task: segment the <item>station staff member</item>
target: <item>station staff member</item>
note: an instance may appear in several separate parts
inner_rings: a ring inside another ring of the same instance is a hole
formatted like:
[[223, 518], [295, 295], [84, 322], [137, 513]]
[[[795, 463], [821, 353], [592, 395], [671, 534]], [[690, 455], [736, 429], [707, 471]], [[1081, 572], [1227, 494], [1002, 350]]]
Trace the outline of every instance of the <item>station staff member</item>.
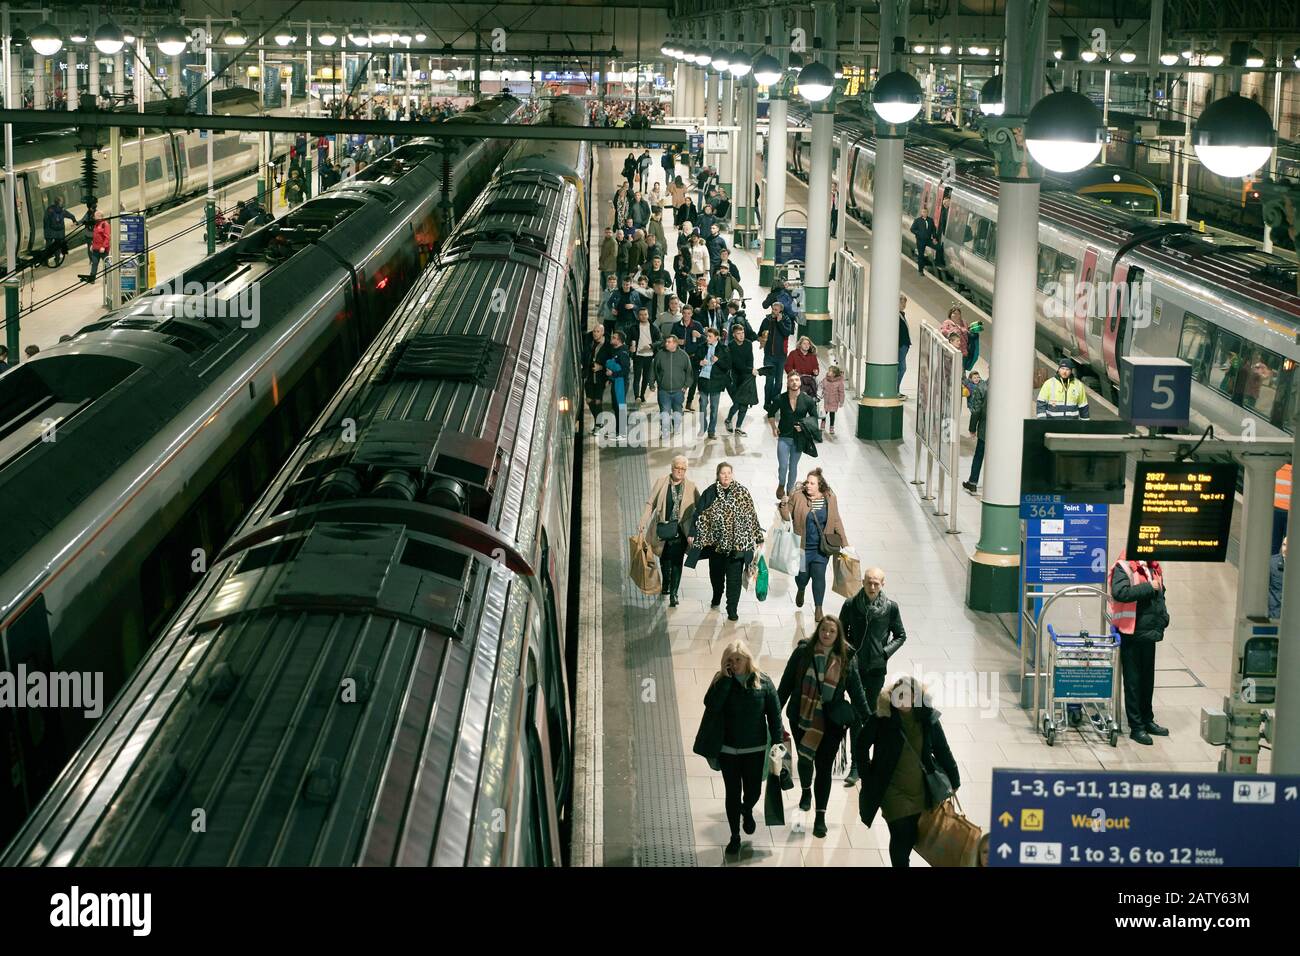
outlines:
[[1287, 534], [1287, 528], [1292, 489], [1292, 463], [1288, 462], [1276, 471], [1275, 481], [1274, 514], [1272, 542], [1272, 552], [1277, 553], [1281, 546], [1282, 540]]
[[1155, 722], [1152, 709], [1156, 647], [1170, 623], [1163, 572], [1158, 562], [1130, 561], [1122, 551], [1111, 569], [1108, 609], [1112, 622], [1122, 635], [1120, 650], [1124, 703], [1131, 738], [1139, 744], [1152, 745], [1152, 735], [1167, 736], [1170, 731]]
[[1037, 418], [1056, 418], [1089, 419], [1090, 413], [1086, 390], [1082, 383], [1074, 377], [1075, 365], [1074, 361], [1068, 357], [1063, 356], [1058, 363], [1058, 374], [1044, 383], [1037, 397]]

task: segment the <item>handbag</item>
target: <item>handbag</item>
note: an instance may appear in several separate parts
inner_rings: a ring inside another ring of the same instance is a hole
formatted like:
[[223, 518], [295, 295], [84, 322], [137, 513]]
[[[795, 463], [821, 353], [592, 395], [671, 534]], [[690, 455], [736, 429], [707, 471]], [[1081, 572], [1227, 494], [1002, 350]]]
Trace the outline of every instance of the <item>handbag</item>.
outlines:
[[642, 534], [629, 537], [629, 575], [634, 584], [645, 594], [657, 594], [661, 592], [662, 580], [659, 566], [652, 549]]
[[801, 549], [791, 521], [782, 521], [778, 518], [769, 531], [768, 567], [772, 570], [791, 575], [797, 575], [801, 569]]
[[684, 562], [685, 567], [695, 569], [701, 556], [702, 551], [702, 547], [698, 545], [694, 545], [689, 549]]
[[[841, 552], [844, 546], [843, 536], [836, 532], [827, 532], [815, 509], [810, 509], [810, 513], [819, 531], [819, 542], [818, 547], [819, 553], [827, 557], [833, 557]], [[827, 510], [829, 513], [829, 502], [827, 502]]]
[[755, 587], [755, 595], [758, 601], [765, 601], [768, 594], [769, 583], [768, 568], [764, 556], [760, 553], [757, 559], [757, 569]]
[[932, 867], [973, 867], [977, 865], [978, 850], [982, 835], [980, 828], [966, 817], [962, 811], [958, 800], [955, 794], [920, 817], [918, 824], [918, 839], [915, 848], [919, 855]]
[[932, 809], [937, 808], [954, 795], [950, 779], [946, 773], [937, 767], [931, 770], [926, 769], [924, 758], [917, 752], [905, 735], [904, 743], [916, 756], [922, 767], [924, 787], [927, 806]]
[[862, 589], [862, 575], [860, 561], [854, 556], [848, 554], [844, 549], [832, 558], [833, 572], [833, 591], [848, 599], [854, 597]]
[[680, 529], [679, 521], [663, 521], [656, 524], [656, 534], [659, 539], [663, 541], [671, 541], [677, 539]]

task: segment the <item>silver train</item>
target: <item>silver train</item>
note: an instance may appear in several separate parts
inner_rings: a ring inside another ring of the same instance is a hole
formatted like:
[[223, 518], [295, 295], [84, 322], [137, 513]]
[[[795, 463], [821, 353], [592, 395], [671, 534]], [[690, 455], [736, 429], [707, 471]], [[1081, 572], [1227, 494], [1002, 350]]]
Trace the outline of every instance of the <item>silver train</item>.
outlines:
[[[566, 651], [576, 417], [580, 415], [580, 344], [588, 270], [587, 143], [519, 143], [326, 409], [257, 503], [3, 857], [4, 865], [540, 865], [559, 864], [573, 762]], [[569, 123], [586, 122], [582, 102], [562, 97], [550, 109]], [[194, 808], [202, 808], [206, 832], [196, 832]]]
[[[435, 140], [417, 139], [382, 157], [361, 173], [267, 225], [0, 377], [0, 612], [0, 648], [7, 671], [102, 672], [107, 696], [117, 691], [236, 525], [420, 274], [450, 228], [440, 211], [443, 157]], [[13, 832], [93, 724], [78, 710], [40, 711], [0, 708], [0, 837]], [[452, 166], [453, 212], [466, 210], [486, 184], [508, 145], [499, 139], [462, 147]], [[469, 114], [490, 122], [507, 122], [521, 109], [518, 100], [506, 96], [476, 105]]]
[[[1219, 432], [1240, 433], [1248, 426], [1264, 437], [1289, 433], [1288, 413], [1299, 355], [1300, 306], [1295, 261], [1265, 253], [1239, 237], [1134, 214], [1065, 190], [1043, 190], [1041, 197], [1037, 275], [1037, 346], [1049, 355], [1068, 353], [1080, 363], [1086, 381], [1110, 401], [1117, 398], [1122, 357], [1183, 357], [1193, 366], [1192, 424], [1200, 430], [1213, 423]], [[997, 243], [998, 180], [977, 169], [961, 170], [948, 188], [941, 183], [946, 152], [938, 147], [909, 145], [905, 150], [902, 234], [906, 249], [915, 251], [909, 225], [923, 206], [933, 211], [946, 191], [952, 196], [944, 240], [948, 270], [962, 291], [987, 309], [992, 303]], [[836, 120], [835, 149], [849, 148], [850, 214], [869, 221], [872, 209], [874, 139], [864, 127]], [[1055, 283], [1068, 290], [1089, 282], [1097, 296], [1079, 302], [1076, 295], [1066, 295], [1066, 309], [1047, 295]]]
[[[80, 220], [85, 213], [82, 167], [83, 154], [74, 130], [15, 136], [16, 218], [18, 255], [26, 257], [45, 248], [44, 212], [57, 196], [66, 208]], [[121, 196], [126, 208], [155, 209], [207, 190], [207, 139], [197, 131], [162, 131], [145, 129], [143, 140], [144, 180], [143, 203], [140, 194], [139, 138], [122, 136]], [[255, 135], [227, 132], [212, 132], [214, 184], [224, 183], [257, 171], [258, 151]], [[213, 110], [219, 115], [252, 115], [258, 112], [258, 93], [243, 88], [213, 91]], [[97, 177], [95, 194], [104, 210], [111, 185], [111, 158], [106, 131], [101, 137], [102, 144], [95, 150]], [[290, 136], [279, 134], [273, 137], [272, 158], [277, 161], [288, 154]], [[0, 250], [5, 249], [6, 223], [0, 216]], [[150, 111], [162, 110], [170, 100], [149, 104]], [[75, 240], [70, 223], [66, 234]]]

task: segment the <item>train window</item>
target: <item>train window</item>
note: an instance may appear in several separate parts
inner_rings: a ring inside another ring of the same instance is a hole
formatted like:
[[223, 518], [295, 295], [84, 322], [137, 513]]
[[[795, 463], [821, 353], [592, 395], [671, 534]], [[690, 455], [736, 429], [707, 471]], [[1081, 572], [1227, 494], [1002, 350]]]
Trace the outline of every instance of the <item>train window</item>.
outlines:
[[1283, 388], [1283, 361], [1280, 356], [1266, 349], [1251, 347], [1244, 362], [1238, 384], [1243, 407], [1271, 420], [1279, 404], [1277, 399]]
[[1240, 338], [1234, 334], [1226, 332], [1220, 329], [1215, 337], [1211, 360], [1208, 370], [1208, 381], [1211, 386], [1226, 395], [1233, 396], [1241, 387], [1241, 373], [1245, 359]]
[[1178, 356], [1188, 362], [1192, 367], [1194, 380], [1203, 383], [1207, 382], [1210, 364], [1213, 335], [1213, 328], [1204, 320], [1187, 312], [1185, 316], [1178, 348]]
[[1040, 244], [1038, 248], [1038, 281], [1037, 286], [1040, 291], [1047, 291], [1050, 284], [1056, 281], [1058, 266], [1058, 253], [1050, 247]]
[[151, 182], [163, 179], [162, 161], [160, 157], [154, 157], [146, 160], [146, 182]]
[[973, 251], [976, 256], [990, 261], [994, 258], [995, 248], [996, 224], [981, 216], [975, 216], [973, 247]]
[[234, 466], [228, 466], [217, 481], [220, 512], [219, 535], [223, 540], [243, 514], [243, 505], [239, 485], [239, 476]]

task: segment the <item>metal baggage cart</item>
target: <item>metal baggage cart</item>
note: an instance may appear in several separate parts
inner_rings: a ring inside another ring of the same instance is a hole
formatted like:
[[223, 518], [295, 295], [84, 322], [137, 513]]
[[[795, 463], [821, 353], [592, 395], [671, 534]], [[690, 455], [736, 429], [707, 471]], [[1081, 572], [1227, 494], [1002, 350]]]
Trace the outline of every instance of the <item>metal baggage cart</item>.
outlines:
[[[1074, 635], [1059, 634], [1048, 624], [1047, 675], [1045, 710], [1039, 727], [1049, 746], [1054, 745], [1058, 730], [1073, 723], [1071, 713], [1079, 715], [1078, 725], [1084, 728], [1089, 724], [1113, 747], [1117, 745], [1119, 730], [1117, 718], [1120, 632], [1112, 625], [1108, 636], [1090, 635], [1086, 630]], [[1085, 714], [1090, 721], [1081, 720]]]

